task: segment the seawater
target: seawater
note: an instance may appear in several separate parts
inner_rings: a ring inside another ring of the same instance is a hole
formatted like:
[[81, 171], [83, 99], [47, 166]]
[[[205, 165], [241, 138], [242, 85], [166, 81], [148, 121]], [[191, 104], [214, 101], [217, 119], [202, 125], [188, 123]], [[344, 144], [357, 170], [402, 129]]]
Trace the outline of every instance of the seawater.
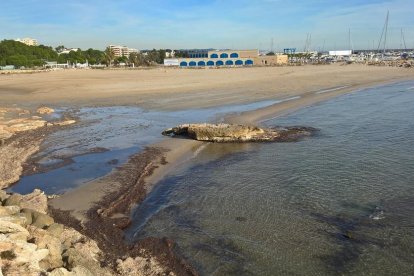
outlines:
[[[261, 101], [244, 104], [225, 105], [211, 108], [194, 109], [175, 111], [167, 111], [147, 110], [141, 107], [127, 106], [97, 107], [84, 108], [72, 112], [79, 118], [80, 122], [73, 126], [54, 133], [47, 137], [43, 143], [39, 152], [34, 155], [39, 165], [47, 168], [46, 172], [39, 173], [23, 176], [18, 183], [12, 186], [9, 190], [13, 192], [24, 193], [31, 193], [35, 188], [39, 188], [49, 194], [59, 194], [85, 184], [109, 173], [115, 168], [126, 162], [130, 156], [141, 151], [147, 146], [166, 138], [161, 135], [162, 130], [184, 123], [191, 123], [211, 121], [221, 121], [224, 115], [231, 113], [237, 113], [256, 109], [294, 99], [294, 98]], [[70, 110], [67, 108], [60, 108], [61, 112]]]
[[176, 241], [180, 252], [204, 275], [414, 275], [414, 97], [413, 82], [405, 82], [360, 91], [303, 109], [292, 114], [265, 122], [267, 126], [296, 125], [316, 127], [320, 130], [315, 136], [293, 143], [225, 144], [210, 144], [192, 160], [192, 165], [183, 166], [160, 182], [144, 202], [135, 211], [133, 217], [134, 222], [127, 232], [127, 236], [131, 241], [149, 236], [168, 237]]

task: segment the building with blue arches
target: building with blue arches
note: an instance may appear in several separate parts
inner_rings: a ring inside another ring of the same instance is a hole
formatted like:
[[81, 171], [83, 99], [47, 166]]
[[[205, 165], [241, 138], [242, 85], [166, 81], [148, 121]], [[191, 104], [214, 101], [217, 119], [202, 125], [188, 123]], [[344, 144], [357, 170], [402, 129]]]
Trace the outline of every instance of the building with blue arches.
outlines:
[[242, 66], [265, 65], [270, 65], [283, 64], [287, 63], [287, 56], [283, 55], [269, 56], [259, 56], [259, 50], [210, 50], [205, 54], [201, 56], [188, 58], [168, 59], [164, 59], [164, 65], [169, 66], [177, 66], [185, 68], [188, 67], [227, 67]]

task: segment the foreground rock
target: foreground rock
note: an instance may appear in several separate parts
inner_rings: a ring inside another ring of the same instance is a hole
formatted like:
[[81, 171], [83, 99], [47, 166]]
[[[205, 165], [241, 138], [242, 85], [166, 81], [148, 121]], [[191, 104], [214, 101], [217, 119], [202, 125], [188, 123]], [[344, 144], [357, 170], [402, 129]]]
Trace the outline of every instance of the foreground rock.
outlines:
[[316, 129], [308, 127], [287, 127], [265, 128], [260, 128], [255, 126], [251, 126], [227, 124], [209, 124], [205, 123], [203, 124], [185, 124], [163, 131], [162, 134], [168, 136], [182, 136], [201, 141], [218, 142], [258, 142], [295, 141], [302, 137], [311, 135]]
[[37, 113], [42, 114], [50, 114], [54, 112], [54, 109], [53, 109], [49, 107], [43, 106], [44, 107], [39, 107], [36, 111]]
[[[0, 189], [0, 275], [45, 275], [58, 276], [131, 275], [177, 275], [164, 265], [158, 257], [153, 256], [144, 249], [137, 248], [139, 255], [129, 256], [126, 247], [122, 258], [117, 259], [114, 266], [103, 265], [107, 262], [107, 254], [112, 252], [103, 252], [96, 242], [74, 229], [55, 222], [53, 218], [48, 214], [47, 197], [42, 191], [36, 190], [27, 195], [9, 194]], [[170, 251], [166, 250], [163, 255], [168, 255]], [[157, 248], [163, 248], [157, 244]]]

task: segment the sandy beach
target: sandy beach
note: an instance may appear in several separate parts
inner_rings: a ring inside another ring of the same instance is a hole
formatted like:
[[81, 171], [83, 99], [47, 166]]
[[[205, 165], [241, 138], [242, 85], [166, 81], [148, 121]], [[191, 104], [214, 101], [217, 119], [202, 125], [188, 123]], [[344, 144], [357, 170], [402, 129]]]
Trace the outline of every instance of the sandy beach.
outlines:
[[[0, 75], [1, 107], [15, 106], [33, 109], [41, 105], [56, 107], [66, 107], [132, 105], [142, 106], [147, 109], [174, 110], [209, 107], [227, 104], [236, 104], [268, 100], [290, 100], [264, 108], [235, 115], [229, 115], [224, 119], [229, 123], [252, 124], [260, 124], [261, 121], [285, 114], [330, 98], [366, 87], [407, 79], [412, 79], [414, 75], [412, 70], [392, 67], [379, 67], [359, 65], [346, 65], [335, 64], [322, 66], [262, 67], [213, 69], [202, 70], [159, 68], [144, 70], [70, 70], [49, 72], [38, 74]], [[84, 215], [94, 203], [100, 201], [104, 196], [108, 186], [113, 185], [113, 181], [98, 180], [68, 192], [57, 200], [52, 201], [52, 205], [56, 208], [73, 211], [77, 218], [84, 219]], [[179, 164], [187, 161], [202, 143], [195, 141], [167, 139], [151, 146], [164, 149], [166, 164], [157, 167], [145, 182], [147, 193], [161, 179]]]
[[[393, 82], [414, 79], [414, 70], [391, 67], [377, 67], [361, 65], [343, 65], [335, 64], [322, 66], [266, 67], [213, 69], [197, 70], [155, 68], [148, 70], [79, 70], [57, 71], [38, 74], [0, 75], [0, 107], [20, 107], [32, 110], [44, 105], [55, 108], [66, 107], [75, 109], [81, 107], [133, 105], [156, 110], [175, 110], [210, 107], [228, 104], [238, 104], [269, 100], [281, 100], [281, 102], [267, 107], [235, 115], [230, 113], [224, 120], [229, 123], [252, 124], [260, 125], [261, 122], [331, 98], [367, 87]], [[180, 139], [165, 138], [162, 142], [150, 145], [145, 158], [140, 160], [140, 153], [133, 157], [123, 170], [113, 172], [109, 175], [84, 185], [50, 201], [51, 206], [64, 212], [68, 211], [85, 226], [91, 218], [90, 211], [97, 211], [110, 214], [102, 224], [111, 225], [112, 220], [124, 224], [118, 219], [128, 217], [133, 204], [141, 202], [154, 186], [159, 181], [179, 164], [191, 160], [192, 155], [203, 146], [202, 142]], [[123, 187], [125, 180], [135, 192], [131, 198], [122, 197], [119, 201], [107, 197]], [[95, 227], [98, 221], [94, 221], [89, 227]], [[158, 149], [158, 153], [152, 153], [150, 149]], [[132, 173], [135, 178], [125, 178]]]
[[141, 105], [151, 109], [175, 109], [203, 107], [290, 97], [301, 94], [307, 94], [324, 89], [341, 86], [346, 86], [353, 89], [359, 86], [369, 86], [377, 83], [413, 77], [413, 70], [401, 68], [379, 67], [360, 65], [335, 65], [307, 66], [265, 67], [208, 69], [199, 70], [191, 69], [158, 68], [143, 70], [76, 70], [58, 71], [34, 74], [0, 75], [0, 106], [16, 104], [23, 105], [93, 106], [98, 105]]

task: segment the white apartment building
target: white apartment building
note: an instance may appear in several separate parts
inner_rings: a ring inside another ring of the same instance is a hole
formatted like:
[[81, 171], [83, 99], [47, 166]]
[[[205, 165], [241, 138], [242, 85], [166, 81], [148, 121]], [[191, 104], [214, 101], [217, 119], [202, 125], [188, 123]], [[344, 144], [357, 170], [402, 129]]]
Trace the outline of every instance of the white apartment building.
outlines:
[[30, 38], [24, 38], [22, 39], [18, 38], [14, 40], [25, 44], [29, 46], [36, 46], [38, 45], [38, 41], [36, 39]]
[[64, 49], [58, 53], [59, 55], [62, 54], [68, 54], [73, 51], [77, 52], [79, 49], [77, 48], [66, 48]]
[[140, 52], [136, 49], [126, 47], [128, 46], [112, 45], [107, 46], [113, 51], [115, 57], [123, 57], [121, 56], [130, 57], [128, 56], [132, 53], [136, 53]]

